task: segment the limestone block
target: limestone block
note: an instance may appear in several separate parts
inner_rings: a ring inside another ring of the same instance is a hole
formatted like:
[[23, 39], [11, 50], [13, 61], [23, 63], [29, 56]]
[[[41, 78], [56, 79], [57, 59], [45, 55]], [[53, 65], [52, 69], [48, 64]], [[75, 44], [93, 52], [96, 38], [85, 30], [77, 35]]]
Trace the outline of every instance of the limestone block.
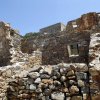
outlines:
[[74, 96], [70, 99], [73, 100], [82, 100], [82, 96]]
[[55, 92], [51, 94], [52, 99], [57, 100], [64, 100], [64, 93], [59, 92]]
[[67, 76], [71, 76], [75, 74], [73, 70], [72, 70], [68, 72], [67, 75]]
[[41, 75], [37, 72], [31, 72], [28, 74], [31, 78], [35, 79], [39, 77]]
[[71, 86], [69, 90], [71, 94], [74, 94], [79, 92], [79, 91], [78, 87], [73, 85], [74, 86]]
[[80, 87], [84, 87], [85, 84], [84, 83], [82, 80], [78, 80], [78, 86]]
[[33, 84], [30, 85], [30, 90], [36, 90], [36, 86]]
[[93, 67], [89, 69], [90, 74], [93, 76], [99, 75], [99, 71], [94, 67]]
[[34, 82], [34, 83], [38, 83], [38, 85], [41, 81], [41, 78], [37, 78]]

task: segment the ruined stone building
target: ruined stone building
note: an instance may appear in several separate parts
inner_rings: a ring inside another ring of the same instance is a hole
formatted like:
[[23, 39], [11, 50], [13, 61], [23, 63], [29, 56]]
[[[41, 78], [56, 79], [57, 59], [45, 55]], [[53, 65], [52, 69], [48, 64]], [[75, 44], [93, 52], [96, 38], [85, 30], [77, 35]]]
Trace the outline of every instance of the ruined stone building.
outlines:
[[21, 47], [23, 52], [31, 53], [38, 48], [42, 53], [42, 64], [53, 64], [51, 65], [57, 64], [63, 62], [68, 63], [72, 62], [73, 63], [88, 63], [88, 56], [89, 50], [90, 36], [94, 31], [98, 31], [99, 29], [99, 20], [100, 22], [99, 14], [95, 13], [88, 13], [90, 14], [85, 14], [81, 16], [82, 17], [75, 20], [68, 22], [68, 24], [66, 26], [61, 23], [57, 23], [57, 24], [46, 27], [47, 28], [40, 29], [40, 34], [38, 36], [34, 36], [28, 39], [24, 39], [23, 38]]
[[83, 15], [79, 18], [68, 22], [67, 25], [60, 23], [55, 24], [41, 29], [38, 33], [32, 36], [27, 38], [20, 36], [18, 31], [12, 29], [10, 25], [3, 22], [0, 22], [0, 62], [0, 100], [100, 100], [100, 45], [100, 13], [99, 13], [91, 12], [93, 13], [88, 13]]
[[100, 22], [100, 14], [98, 13], [89, 13], [83, 15], [79, 18], [75, 20], [68, 22], [68, 24], [66, 25], [59, 23], [53, 25], [40, 29], [40, 31], [35, 37], [35, 35], [29, 38], [21, 38], [23, 37], [19, 35], [18, 31], [15, 30], [10, 27], [10, 25], [3, 22], [0, 22], [0, 26], [1, 40], [0, 44], [1, 50], [0, 56], [1, 58], [0, 62], [2, 62], [2, 65], [5, 60], [9, 63], [9, 62], [11, 58], [11, 54], [14, 53], [14, 49], [20, 49], [20, 45], [23, 53], [28, 53], [30, 54], [38, 49], [38, 50], [42, 52], [42, 63], [43, 65], [50, 64], [52, 65], [57, 64], [62, 62], [67, 63], [88, 63], [88, 58], [90, 39], [90, 35], [94, 33], [95, 32], [99, 32]]
[[13, 48], [18, 48], [18, 47], [20, 44], [21, 37], [16, 30], [12, 29], [8, 23], [0, 22], [0, 66], [4, 66], [5, 65], [11, 64], [10, 59], [11, 61], [14, 50]]

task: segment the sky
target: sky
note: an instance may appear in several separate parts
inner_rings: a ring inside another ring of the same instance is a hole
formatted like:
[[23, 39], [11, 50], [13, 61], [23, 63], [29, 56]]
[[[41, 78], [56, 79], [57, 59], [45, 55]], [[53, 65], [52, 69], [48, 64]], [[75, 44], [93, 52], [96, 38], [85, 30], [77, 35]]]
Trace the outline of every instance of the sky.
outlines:
[[24, 35], [29, 32], [38, 32], [39, 30], [40, 29], [47, 26], [60, 22], [64, 23], [66, 25], [68, 21], [78, 18], [83, 14], [90, 12], [100, 12], [100, 0], [0, 0], [0, 21], [3, 21], [7, 23], [10, 23], [12, 28], [19, 30], [21, 35]]

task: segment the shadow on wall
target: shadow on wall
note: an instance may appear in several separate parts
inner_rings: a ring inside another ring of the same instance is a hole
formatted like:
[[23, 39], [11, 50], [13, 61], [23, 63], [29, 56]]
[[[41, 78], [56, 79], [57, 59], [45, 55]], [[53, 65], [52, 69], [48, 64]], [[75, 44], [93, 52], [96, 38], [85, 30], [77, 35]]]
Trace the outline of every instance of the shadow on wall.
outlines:
[[12, 64], [10, 62], [11, 58], [3, 58], [1, 59], [0, 60], [0, 67], [5, 66], [9, 65], [7, 64]]

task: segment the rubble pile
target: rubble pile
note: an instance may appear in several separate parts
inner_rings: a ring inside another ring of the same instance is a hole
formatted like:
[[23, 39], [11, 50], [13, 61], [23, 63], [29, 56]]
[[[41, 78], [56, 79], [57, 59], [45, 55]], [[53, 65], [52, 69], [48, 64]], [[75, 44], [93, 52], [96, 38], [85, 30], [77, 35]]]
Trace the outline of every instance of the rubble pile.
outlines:
[[45, 100], [80, 100], [87, 100], [88, 97], [89, 99], [89, 94], [88, 79], [88, 75], [87, 73], [88, 69], [87, 65], [83, 64], [67, 64], [63, 63], [65, 64], [61, 64], [50, 66], [52, 65], [47, 66], [35, 67], [29, 70], [28, 73], [25, 74], [24, 77], [19, 77], [17, 76], [9, 82], [9, 86], [7, 89], [7, 98], [10, 100]]
[[9, 65], [1, 67], [0, 68], [0, 100], [6, 100], [6, 95], [7, 95], [6, 93], [9, 81], [13, 80], [16, 76], [19, 77], [24, 77], [25, 74], [28, 73], [28, 69], [29, 70], [35, 66], [37, 66], [37, 67], [41, 65], [41, 59], [42, 61], [41, 56], [41, 52], [37, 50], [38, 51], [34, 51], [31, 55], [27, 54], [24, 54], [20, 51], [16, 51], [18, 50], [14, 51], [15, 52], [15, 56], [13, 52], [13, 58], [12, 61], [11, 59], [12, 65]]

